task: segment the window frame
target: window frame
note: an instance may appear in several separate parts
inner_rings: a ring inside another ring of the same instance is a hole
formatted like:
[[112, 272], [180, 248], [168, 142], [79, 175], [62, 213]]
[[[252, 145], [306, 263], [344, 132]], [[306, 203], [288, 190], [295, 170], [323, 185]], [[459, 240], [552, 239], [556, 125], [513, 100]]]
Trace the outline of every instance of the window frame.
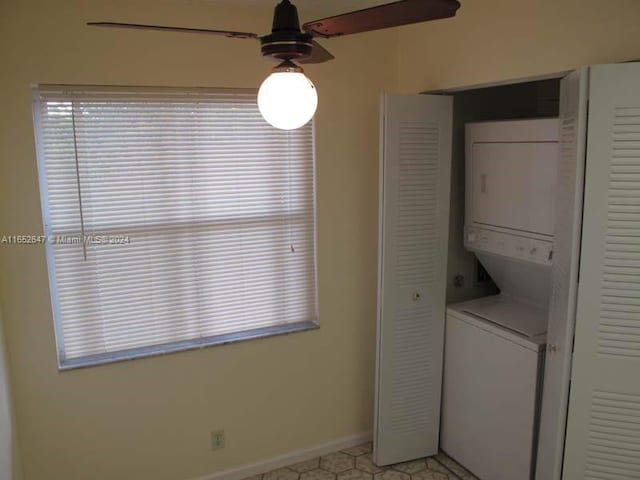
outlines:
[[319, 329], [318, 238], [318, 204], [316, 137], [315, 117], [311, 120], [312, 166], [313, 182], [312, 186], [313, 216], [313, 260], [314, 264], [313, 285], [315, 292], [315, 320], [311, 320], [259, 328], [250, 330], [189, 339], [161, 344], [106, 353], [88, 355], [72, 359], [65, 358], [65, 340], [58, 297], [54, 245], [50, 240], [53, 235], [50, 217], [49, 195], [43, 139], [43, 130], [41, 113], [41, 89], [54, 89], [67, 90], [72, 94], [79, 91], [86, 92], [101, 90], [152, 93], [175, 93], [181, 95], [204, 93], [228, 93], [257, 94], [257, 89], [202, 87], [169, 87], [123, 86], [40, 84], [33, 84], [31, 88], [32, 92], [32, 108], [40, 200], [44, 232], [44, 241], [56, 347], [58, 370], [65, 371], [187, 351], [198, 350], [205, 348]]

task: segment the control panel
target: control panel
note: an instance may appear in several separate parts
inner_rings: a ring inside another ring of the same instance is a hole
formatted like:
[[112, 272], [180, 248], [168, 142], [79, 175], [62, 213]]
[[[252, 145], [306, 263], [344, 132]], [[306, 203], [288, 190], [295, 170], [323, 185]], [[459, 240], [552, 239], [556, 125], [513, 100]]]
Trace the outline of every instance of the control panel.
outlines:
[[470, 250], [479, 251], [535, 263], [551, 267], [553, 254], [553, 246], [552, 241], [541, 240], [474, 227], [467, 227], [465, 233], [465, 247]]

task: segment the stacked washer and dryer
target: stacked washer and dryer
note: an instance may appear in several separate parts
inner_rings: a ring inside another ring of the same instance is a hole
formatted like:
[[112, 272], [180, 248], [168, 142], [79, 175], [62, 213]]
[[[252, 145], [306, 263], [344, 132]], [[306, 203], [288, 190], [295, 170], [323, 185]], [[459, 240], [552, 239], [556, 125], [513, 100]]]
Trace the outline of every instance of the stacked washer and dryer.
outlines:
[[473, 123], [466, 126], [466, 188], [465, 247], [473, 252], [499, 288], [501, 294], [448, 306], [446, 326], [441, 436], [441, 448], [482, 480], [527, 480], [533, 478], [534, 472], [551, 280], [551, 265], [553, 257], [554, 206], [558, 153], [558, 119], [535, 119], [512, 121]]

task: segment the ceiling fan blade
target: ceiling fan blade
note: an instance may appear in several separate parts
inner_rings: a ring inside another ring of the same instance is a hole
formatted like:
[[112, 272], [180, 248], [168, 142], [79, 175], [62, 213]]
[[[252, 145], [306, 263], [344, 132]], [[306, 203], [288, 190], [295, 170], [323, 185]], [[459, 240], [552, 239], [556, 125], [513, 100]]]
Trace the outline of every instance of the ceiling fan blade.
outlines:
[[313, 44], [313, 48], [311, 56], [305, 59], [297, 60], [297, 63], [306, 64], [314, 64], [323, 63], [334, 59], [335, 58], [332, 54], [316, 41], [314, 39]]
[[113, 28], [137, 29], [189, 33], [207, 34], [223, 36], [231, 38], [259, 39], [258, 35], [254, 33], [241, 32], [218, 30], [195, 28], [180, 27], [153, 25], [110, 22], [88, 22], [87, 25], [91, 26]]
[[303, 29], [313, 35], [327, 38], [364, 32], [446, 18], [454, 16], [460, 5], [459, 0], [403, 0], [310, 22], [304, 24]]

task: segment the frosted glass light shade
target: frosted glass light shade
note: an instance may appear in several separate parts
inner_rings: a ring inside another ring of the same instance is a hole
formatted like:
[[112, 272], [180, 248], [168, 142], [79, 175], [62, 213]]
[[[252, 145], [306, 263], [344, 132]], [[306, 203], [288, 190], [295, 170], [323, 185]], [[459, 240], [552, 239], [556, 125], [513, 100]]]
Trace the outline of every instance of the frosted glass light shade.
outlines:
[[292, 130], [302, 127], [312, 119], [317, 109], [318, 99], [316, 88], [309, 78], [302, 71], [275, 71], [268, 76], [260, 87], [258, 95], [258, 104], [260, 112], [266, 121], [276, 128], [283, 130]]

